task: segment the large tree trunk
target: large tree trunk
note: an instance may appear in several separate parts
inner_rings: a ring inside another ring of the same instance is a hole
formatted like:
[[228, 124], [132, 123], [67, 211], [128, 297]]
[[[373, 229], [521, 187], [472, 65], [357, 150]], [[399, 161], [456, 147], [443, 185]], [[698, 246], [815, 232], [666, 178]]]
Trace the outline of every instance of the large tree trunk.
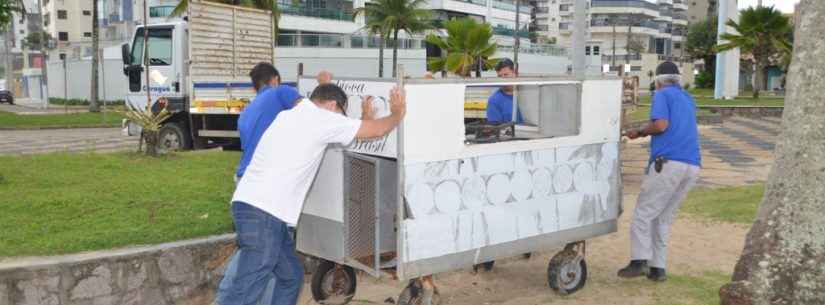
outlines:
[[825, 81], [825, 49], [820, 46], [825, 28], [825, 0], [801, 0], [801, 22], [787, 84], [789, 88], [782, 126], [775, 152], [777, 158], [767, 183], [765, 195], [755, 222], [747, 236], [744, 250], [736, 266], [732, 283], [723, 286], [719, 292], [723, 305], [804, 305], [825, 304], [825, 207], [825, 130], [825, 89], [822, 85]]
[[92, 17], [92, 47], [91, 80], [91, 84], [89, 104], [89, 112], [98, 112], [100, 111], [98, 103], [99, 71], [100, 54], [99, 49], [99, 34], [98, 11], [98, 0], [91, 0], [93, 4]]
[[392, 71], [392, 75], [394, 78], [397, 77], [398, 47], [398, 35], [399, 31], [395, 30], [393, 34], [393, 60]]
[[757, 59], [754, 66], [753, 77], [753, 98], [757, 100], [760, 96], [760, 93], [763, 89], [763, 85], [764, 83], [763, 78], [765, 67], [761, 59]]

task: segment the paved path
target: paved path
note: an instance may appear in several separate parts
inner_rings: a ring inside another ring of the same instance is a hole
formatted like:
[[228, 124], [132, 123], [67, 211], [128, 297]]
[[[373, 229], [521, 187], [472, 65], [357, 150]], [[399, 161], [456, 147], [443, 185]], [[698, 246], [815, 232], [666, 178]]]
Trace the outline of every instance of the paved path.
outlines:
[[[703, 186], [733, 186], [757, 183], [766, 181], [774, 159], [773, 152], [775, 139], [779, 132], [780, 122], [779, 118], [750, 119], [738, 117], [725, 118], [724, 124], [717, 126], [700, 126], [700, 138], [702, 150], [703, 168], [699, 184]], [[624, 144], [622, 153], [624, 178], [626, 183], [640, 183], [649, 153], [648, 147], [650, 139], [641, 139]]]
[[138, 137], [127, 137], [122, 135], [120, 128], [84, 128], [82, 129], [58, 129], [36, 130], [0, 130], [0, 155], [32, 154], [63, 151], [72, 152], [82, 152], [86, 151], [107, 152], [127, 150], [137, 150]]
[[58, 105], [51, 105], [47, 108], [44, 108], [42, 104], [38, 103], [32, 103], [25, 100], [17, 100], [14, 105], [4, 104], [0, 104], [0, 111], [14, 113], [20, 115], [33, 115], [54, 114], [73, 113], [88, 112], [88, 107], [84, 106], [70, 106], [66, 107]]

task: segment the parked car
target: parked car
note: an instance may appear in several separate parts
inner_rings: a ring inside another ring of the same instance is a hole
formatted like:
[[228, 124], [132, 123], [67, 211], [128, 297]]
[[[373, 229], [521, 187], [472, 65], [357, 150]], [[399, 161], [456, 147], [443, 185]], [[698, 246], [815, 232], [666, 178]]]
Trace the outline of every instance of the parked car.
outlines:
[[12, 92], [6, 89], [5, 82], [6, 84], [5, 80], [0, 80], [0, 103], [6, 103], [13, 104], [14, 102], [14, 98]]

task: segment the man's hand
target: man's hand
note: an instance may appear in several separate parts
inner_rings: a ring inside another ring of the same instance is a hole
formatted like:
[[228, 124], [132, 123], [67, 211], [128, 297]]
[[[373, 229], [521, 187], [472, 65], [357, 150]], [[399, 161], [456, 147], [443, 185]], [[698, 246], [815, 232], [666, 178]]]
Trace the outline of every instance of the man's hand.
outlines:
[[362, 113], [361, 120], [373, 120], [375, 112], [373, 107], [373, 103], [374, 97], [372, 96], [366, 96], [362, 97]]
[[392, 115], [397, 116], [399, 120], [403, 118], [406, 112], [406, 100], [405, 95], [406, 95], [404, 90], [400, 88], [394, 87], [390, 92], [390, 108]]
[[640, 130], [636, 129], [632, 129], [625, 132], [625, 136], [632, 140], [641, 137], [642, 134], [641, 134]]
[[329, 83], [332, 81], [333, 75], [329, 72], [325, 70], [321, 70], [316, 77], [317, 81], [318, 81], [319, 85]]

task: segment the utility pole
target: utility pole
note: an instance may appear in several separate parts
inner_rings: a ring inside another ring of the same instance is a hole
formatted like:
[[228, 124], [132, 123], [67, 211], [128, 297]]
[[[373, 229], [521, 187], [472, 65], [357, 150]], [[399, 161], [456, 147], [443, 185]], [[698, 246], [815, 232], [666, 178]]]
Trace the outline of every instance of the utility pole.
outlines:
[[616, 62], [616, 20], [617, 18], [615, 16], [611, 15], [610, 19], [612, 26], [612, 54], [611, 59], [612, 57], [612, 62], [611, 66], [615, 68], [617, 63]]
[[514, 38], [514, 56], [513, 60], [515, 65], [515, 69], [516, 75], [518, 75], [519, 67], [518, 56], [520, 44], [519, 30], [520, 28], [519, 23], [520, 25], [520, 0], [515, 0], [516, 4], [516, 12]]
[[45, 108], [49, 108], [49, 98], [48, 75], [48, 53], [46, 50], [47, 43], [46, 42], [46, 31], [44, 27], [42, 0], [38, 0], [38, 13], [40, 17], [40, 23], [37, 27], [41, 29], [39, 35], [39, 49], [41, 53], [42, 57], [41, 70], [41, 75], [42, 87], [46, 87], [41, 97], [44, 99]]
[[586, 0], [575, 0], [574, 7], [574, 29], [572, 45], [572, 66], [573, 74], [577, 80], [584, 80], [586, 75], [586, 59], [585, 55], [586, 39], [585, 30], [586, 32]]
[[10, 42], [12, 30], [9, 24], [4, 36], [5, 58], [6, 63], [5, 67], [6, 89], [11, 91], [13, 72], [13, 61], [11, 55], [10, 46]]

